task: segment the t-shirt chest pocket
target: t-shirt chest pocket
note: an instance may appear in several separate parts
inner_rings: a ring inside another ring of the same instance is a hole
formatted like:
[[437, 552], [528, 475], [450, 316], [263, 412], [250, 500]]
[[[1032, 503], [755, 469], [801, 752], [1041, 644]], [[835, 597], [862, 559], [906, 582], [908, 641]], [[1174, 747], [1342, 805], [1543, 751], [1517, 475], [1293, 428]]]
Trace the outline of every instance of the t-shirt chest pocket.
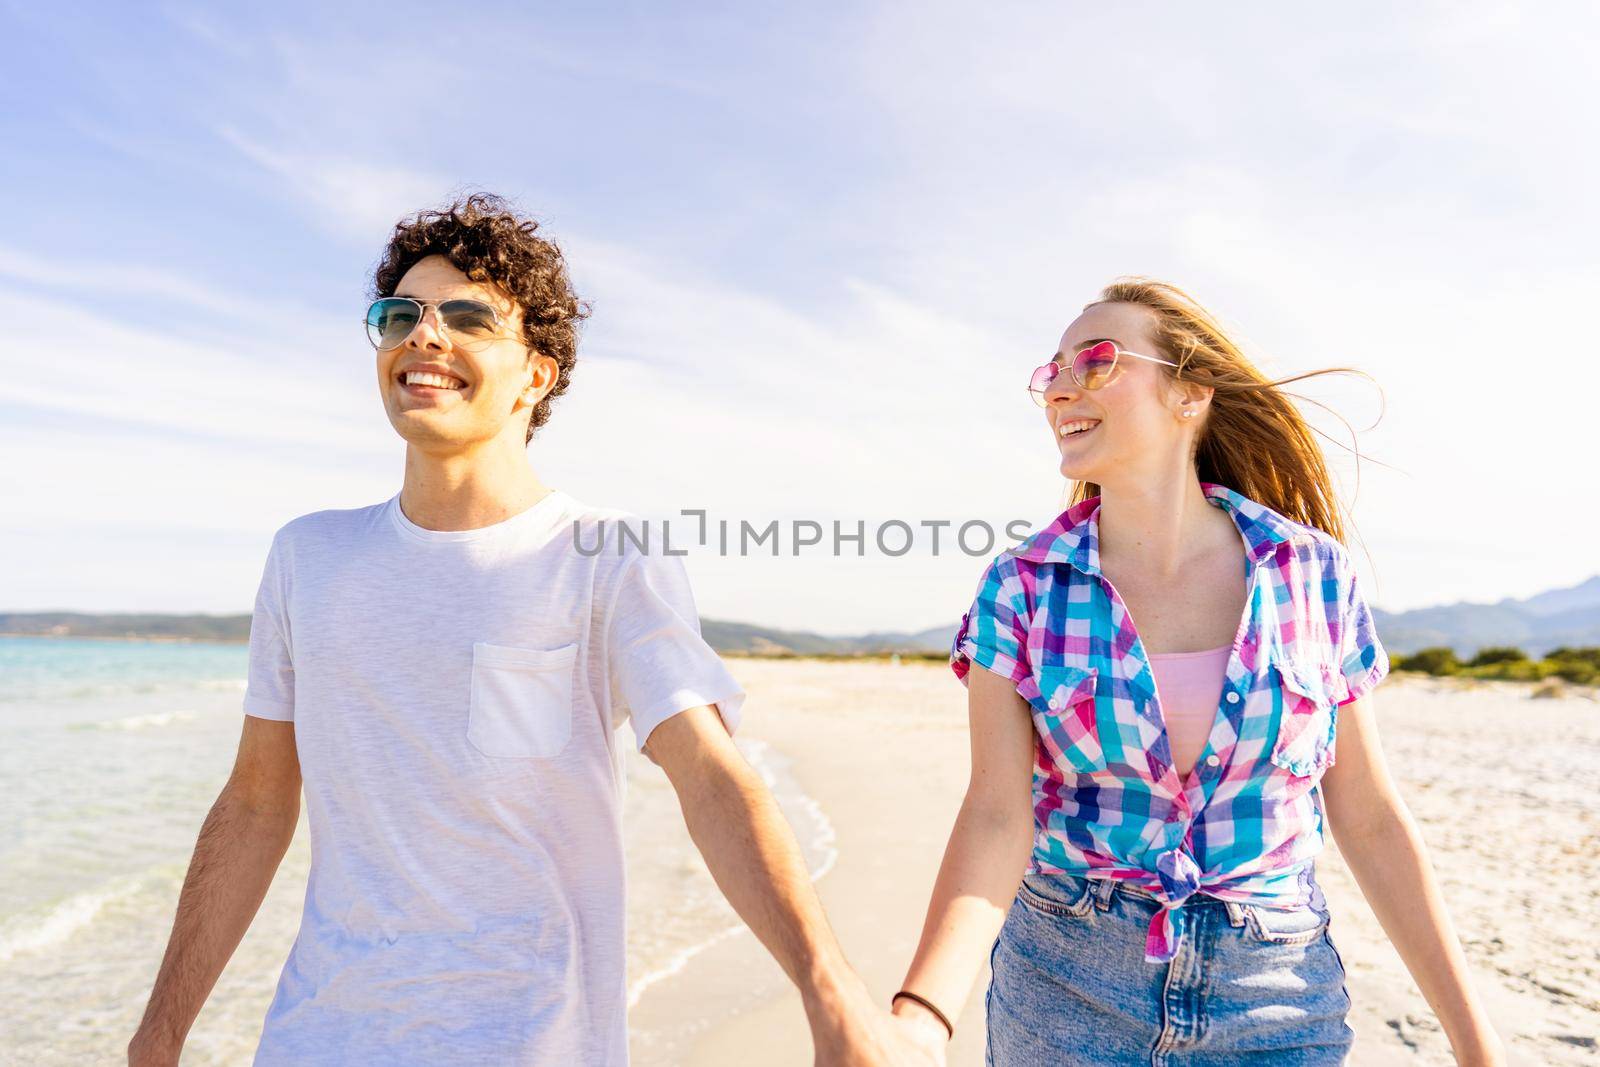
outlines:
[[549, 650], [532, 649], [477, 642], [473, 646], [467, 737], [471, 744], [485, 756], [505, 758], [548, 758], [561, 754], [571, 739], [573, 712], [573, 672], [578, 650], [576, 643]]

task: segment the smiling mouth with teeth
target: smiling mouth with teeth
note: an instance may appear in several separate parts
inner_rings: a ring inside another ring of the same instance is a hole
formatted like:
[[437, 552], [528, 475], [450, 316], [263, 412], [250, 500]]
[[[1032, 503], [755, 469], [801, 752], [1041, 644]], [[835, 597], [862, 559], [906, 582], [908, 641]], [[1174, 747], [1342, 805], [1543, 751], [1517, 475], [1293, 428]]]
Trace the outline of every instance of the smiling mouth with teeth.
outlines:
[[409, 371], [403, 375], [403, 384], [409, 386], [415, 385], [459, 391], [464, 388], [465, 383], [455, 378], [440, 374], [428, 372]]
[[1079, 436], [1090, 431], [1099, 425], [1099, 420], [1074, 420], [1061, 424], [1058, 428], [1058, 437], [1065, 438]]

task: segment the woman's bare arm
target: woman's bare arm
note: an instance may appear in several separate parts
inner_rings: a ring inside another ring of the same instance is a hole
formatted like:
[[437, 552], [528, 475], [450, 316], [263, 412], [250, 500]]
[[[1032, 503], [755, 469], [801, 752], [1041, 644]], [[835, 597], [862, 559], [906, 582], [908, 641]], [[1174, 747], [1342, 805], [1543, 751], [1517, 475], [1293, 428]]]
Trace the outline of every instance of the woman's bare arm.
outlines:
[[1460, 1064], [1503, 1064], [1505, 1052], [1470, 981], [1466, 962], [1417, 824], [1403, 801], [1383, 757], [1370, 695], [1339, 707], [1335, 763], [1327, 769], [1321, 783], [1330, 828], [1341, 853], [1373, 911], [1448, 1036]]
[[[1031, 851], [1033, 838], [1032, 783], [1035, 737], [1030, 711], [1009, 680], [975, 665], [967, 677], [971, 746], [971, 777], [937, 876], [921, 939], [902, 987], [932, 1001], [953, 1020], [970, 993], [1017, 892]], [[925, 1022], [943, 1036], [943, 1027], [926, 1009], [909, 1000], [898, 999], [895, 1014]]]

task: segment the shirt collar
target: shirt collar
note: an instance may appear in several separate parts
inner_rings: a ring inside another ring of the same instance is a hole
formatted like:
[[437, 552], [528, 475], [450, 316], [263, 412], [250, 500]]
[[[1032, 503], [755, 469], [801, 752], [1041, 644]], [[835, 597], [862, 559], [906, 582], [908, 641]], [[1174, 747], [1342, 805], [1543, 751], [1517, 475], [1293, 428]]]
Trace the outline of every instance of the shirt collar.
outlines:
[[[1043, 529], [1029, 536], [1011, 551], [1017, 558], [1037, 563], [1067, 563], [1088, 575], [1098, 575], [1100, 571], [1098, 516], [1101, 498], [1094, 496], [1078, 502]], [[1304, 531], [1289, 519], [1268, 507], [1218, 483], [1202, 481], [1201, 486], [1206, 498], [1227, 512], [1238, 527], [1247, 545], [1251, 563], [1258, 563], [1273, 553], [1279, 544], [1301, 535]]]

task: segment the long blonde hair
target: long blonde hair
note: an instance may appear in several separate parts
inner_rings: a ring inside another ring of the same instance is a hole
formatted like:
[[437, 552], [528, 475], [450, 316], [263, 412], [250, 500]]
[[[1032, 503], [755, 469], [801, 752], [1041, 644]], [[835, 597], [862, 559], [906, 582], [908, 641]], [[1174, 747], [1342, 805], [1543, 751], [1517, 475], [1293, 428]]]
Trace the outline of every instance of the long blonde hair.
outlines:
[[[1363, 370], [1347, 367], [1324, 368], [1275, 381], [1267, 379], [1247, 358], [1212, 314], [1178, 286], [1142, 276], [1127, 276], [1108, 284], [1094, 303], [1129, 303], [1147, 308], [1153, 315], [1152, 339], [1158, 352], [1180, 365], [1160, 370], [1176, 381], [1189, 381], [1216, 389], [1197, 436], [1194, 458], [1199, 480], [1222, 484], [1296, 521], [1323, 530], [1347, 547], [1345, 511], [1337, 499], [1321, 448], [1311, 435], [1315, 432], [1280, 386], [1320, 374], [1351, 373], [1372, 379]], [[1102, 492], [1098, 483], [1080, 480], [1072, 491], [1068, 506]]]

